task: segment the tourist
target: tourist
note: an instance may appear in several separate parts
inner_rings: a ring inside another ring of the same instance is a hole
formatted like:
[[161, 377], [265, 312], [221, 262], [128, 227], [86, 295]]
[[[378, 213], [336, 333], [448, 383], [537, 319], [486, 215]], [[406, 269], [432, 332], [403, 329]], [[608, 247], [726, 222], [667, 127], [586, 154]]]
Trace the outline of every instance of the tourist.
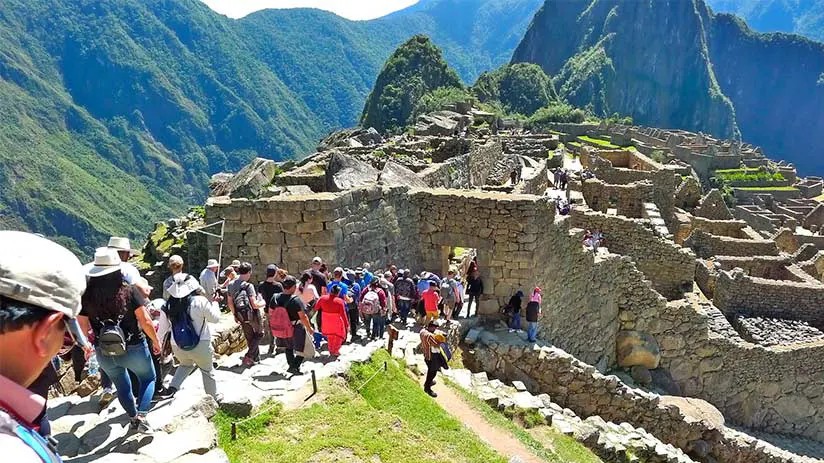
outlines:
[[601, 231], [596, 229], [594, 232], [588, 229], [586, 229], [584, 237], [582, 243], [595, 253], [597, 253], [599, 246], [603, 244], [604, 236]]
[[400, 273], [394, 284], [395, 288], [395, 295], [397, 299], [397, 304], [400, 320], [405, 326], [411, 308], [413, 303], [417, 298], [417, 292], [415, 284], [412, 279], [410, 270], [407, 269]]
[[385, 293], [379, 286], [379, 279], [373, 278], [370, 283], [367, 290], [362, 293], [359, 308], [360, 315], [363, 318], [368, 340], [380, 339], [382, 337], [384, 328], [384, 317], [386, 316], [387, 298]]
[[360, 316], [359, 307], [360, 297], [362, 293], [366, 288], [363, 282], [363, 272], [361, 268], [357, 268], [355, 271], [355, 280], [349, 291], [349, 297], [351, 300], [347, 302], [347, 312], [351, 337], [352, 342], [357, 339], [357, 330], [360, 324]]
[[304, 271], [303, 273], [310, 273], [312, 276], [312, 282], [316, 289], [319, 296], [326, 294], [327, 290], [327, 278], [325, 265], [321, 257], [317, 256], [313, 258], [310, 268]]
[[168, 288], [170, 288], [173, 284], [175, 275], [180, 274], [186, 275], [186, 278], [191, 278], [197, 286], [197, 294], [204, 295], [205, 293], [204, 289], [200, 286], [199, 282], [190, 275], [183, 273], [184, 261], [182, 257], [178, 255], [172, 255], [169, 259], [168, 267], [172, 274], [163, 281], [163, 299], [168, 300], [169, 296]]
[[208, 323], [216, 323], [220, 321], [220, 313], [216, 306], [212, 304], [204, 297], [197, 294], [198, 286], [190, 279], [181, 274], [176, 274], [169, 290], [170, 297], [167, 301], [164, 311], [167, 319], [167, 329], [178, 326], [187, 314], [191, 321], [190, 329], [195, 330], [196, 336], [195, 340], [200, 339], [196, 344], [180, 346], [179, 342], [192, 342], [183, 338], [178, 341], [179, 331], [174, 330], [171, 339], [172, 351], [179, 364], [169, 386], [161, 395], [168, 396], [173, 396], [179, 389], [184, 380], [197, 368], [201, 370], [205, 393], [218, 400], [218, 396], [214, 374], [212, 338]]
[[527, 304], [526, 309], [526, 318], [528, 326], [527, 331], [527, 340], [530, 342], [537, 342], [538, 321], [542, 314], [541, 307], [542, 300], [541, 287], [535, 287], [531, 296], [530, 300]]
[[426, 378], [424, 384], [424, 391], [433, 398], [438, 396], [431, 388], [435, 383], [435, 378], [438, 372], [442, 368], [449, 368], [440, 346], [446, 341], [446, 337], [444, 333], [437, 329], [438, 325], [432, 320], [427, 322], [426, 327], [420, 331], [420, 337], [421, 341], [420, 348], [423, 353], [427, 369]]
[[[379, 280], [379, 286], [384, 292], [386, 299], [386, 317], [383, 326], [385, 327], [387, 323], [390, 323], [397, 315], [397, 307], [395, 301], [395, 292], [394, 285], [391, 281], [393, 277], [391, 273], [387, 270]], [[382, 330], [381, 332], [381, 338], [382, 336]]]
[[251, 264], [244, 262], [238, 267], [238, 278], [228, 287], [228, 305], [237, 323], [241, 325], [248, 348], [247, 352], [244, 356], [242, 362], [244, 366], [250, 366], [260, 361], [259, 344], [262, 334], [263, 325], [259, 311], [264, 304], [258, 297], [255, 287], [249, 281], [252, 270]]
[[334, 285], [329, 293], [318, 300], [316, 305], [318, 313], [318, 317], [323, 319], [322, 326], [322, 333], [327, 339], [329, 352], [331, 356], [336, 357], [340, 356], [340, 350], [341, 346], [345, 340], [349, 329], [349, 322], [344, 301], [340, 296], [340, 292], [342, 288], [340, 285]]
[[107, 247], [116, 251], [122, 263], [121, 271], [127, 284], [134, 284], [140, 276], [138, 269], [131, 263], [129, 261], [134, 255], [134, 251], [131, 249], [130, 240], [124, 237], [110, 237]]
[[316, 288], [312, 283], [312, 274], [306, 271], [301, 277], [299, 281], [297, 293], [306, 307], [309, 319], [313, 322], [315, 329], [315, 335], [313, 341], [316, 349], [320, 348], [323, 337], [321, 329], [322, 327], [322, 319], [316, 309], [316, 304], [319, 299], [319, 295]]
[[453, 311], [457, 305], [457, 301], [461, 299], [459, 288], [455, 280], [455, 272], [453, 269], [449, 269], [447, 273], [447, 278], [441, 280], [440, 289], [441, 301], [444, 315], [447, 321], [451, 320]]
[[288, 276], [281, 282], [285, 292], [275, 295], [269, 305], [269, 315], [271, 320], [278, 320], [278, 316], [274, 312], [282, 308], [286, 310], [289, 322], [292, 327], [292, 336], [287, 338], [278, 337], [278, 345], [284, 347], [288, 366], [287, 372], [294, 374], [301, 374], [300, 368], [303, 358], [295, 353], [304, 351], [306, 336], [313, 336], [314, 332], [305, 311], [305, 306], [297, 294], [297, 280], [292, 276]]
[[46, 402], [43, 397], [33, 394], [27, 389], [42, 373], [62, 347], [67, 328], [72, 337], [81, 335], [76, 320], [82, 294], [86, 286], [82, 266], [77, 257], [65, 248], [54, 242], [33, 234], [14, 231], [0, 231], [0, 273], [3, 277], [0, 286], [0, 405], [0, 446], [5, 461], [20, 463], [39, 463], [43, 461], [61, 461], [56, 451], [37, 431], [39, 423], [46, 415]]
[[523, 292], [519, 289], [510, 299], [508, 305], [508, 313], [511, 315], [510, 332], [520, 331], [521, 327], [521, 318], [520, 313], [522, 306], [522, 300], [524, 296]]
[[560, 187], [561, 168], [556, 168], [554, 169], [553, 170], [553, 187], [557, 189]]
[[429, 288], [421, 293], [421, 299], [423, 303], [425, 314], [424, 325], [428, 325], [432, 321], [438, 318], [439, 314], [439, 310], [438, 307], [441, 301], [441, 297], [439, 293], [438, 286], [436, 281], [428, 280]]
[[476, 316], [479, 308], [479, 299], [484, 290], [483, 282], [480, 276], [480, 272], [475, 268], [470, 275], [467, 282], [467, 293], [468, 297], [466, 317], [470, 317], [471, 313], [472, 303], [475, 302]]
[[562, 190], [566, 190], [567, 188], [568, 183], [569, 179], [569, 174], [567, 170], [562, 168], [559, 179], [560, 183], [560, 189]]
[[397, 280], [399, 276], [399, 272], [397, 266], [395, 265], [391, 265], [389, 270], [390, 276], [388, 279], [390, 282], [394, 284], [396, 280]]
[[336, 285], [341, 286], [341, 290], [338, 297], [345, 299], [348, 294], [349, 290], [349, 286], [343, 281], [344, 273], [344, 269], [341, 267], [336, 267], [333, 272], [332, 276], [332, 280], [328, 283], [326, 289], [327, 293], [331, 292], [331, 288]]
[[[156, 374], [147, 343], [146, 336], [152, 343], [152, 350], [156, 355], [160, 354], [160, 343], [151, 319], [145, 306], [146, 300], [136, 287], [124, 283], [119, 255], [112, 249], [99, 247], [95, 253], [93, 267], [88, 270], [88, 287], [82, 297], [82, 307], [79, 319], [84, 328], [91, 326], [95, 336], [96, 358], [100, 367], [114, 383], [119, 401], [129, 417], [131, 428], [143, 432], [151, 431], [146, 418], [155, 389]], [[139, 382], [138, 395], [133, 395], [129, 372], [133, 372]], [[100, 338], [105, 333], [105, 339]]]
[[362, 269], [363, 273], [363, 281], [362, 288], [365, 288], [369, 286], [374, 276], [369, 270], [371, 267], [369, 263], [365, 262], [363, 265]]
[[[271, 264], [267, 266], [265, 280], [260, 282], [257, 287], [257, 291], [263, 301], [265, 307], [275, 294], [283, 292], [283, 288], [278, 278], [278, 274], [280, 270], [276, 264]], [[261, 342], [268, 345], [267, 355], [273, 355], [276, 344], [269, 334], [269, 330], [263, 330]], [[267, 319], [264, 313], [261, 323], [265, 328]]]
[[209, 259], [206, 266], [199, 275], [199, 282], [204, 291], [204, 296], [211, 302], [218, 300], [220, 296], [218, 293], [218, 280], [217, 275], [219, 267], [218, 261], [214, 259]]
[[570, 203], [559, 196], [556, 200], [555, 205], [556, 203], [556, 208], [559, 215], [564, 216], [569, 215], [571, 208]]

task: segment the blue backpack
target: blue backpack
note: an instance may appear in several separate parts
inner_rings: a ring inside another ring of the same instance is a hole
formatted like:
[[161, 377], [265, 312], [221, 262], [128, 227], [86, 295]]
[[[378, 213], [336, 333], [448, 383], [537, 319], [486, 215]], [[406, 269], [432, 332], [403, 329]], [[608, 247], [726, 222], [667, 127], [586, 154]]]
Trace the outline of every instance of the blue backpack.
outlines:
[[200, 331], [195, 330], [190, 313], [190, 305], [193, 297], [193, 293], [183, 298], [170, 297], [163, 309], [169, 319], [171, 326], [171, 334], [176, 344], [180, 349], [188, 351], [194, 349], [199, 344], [203, 326], [201, 327]]

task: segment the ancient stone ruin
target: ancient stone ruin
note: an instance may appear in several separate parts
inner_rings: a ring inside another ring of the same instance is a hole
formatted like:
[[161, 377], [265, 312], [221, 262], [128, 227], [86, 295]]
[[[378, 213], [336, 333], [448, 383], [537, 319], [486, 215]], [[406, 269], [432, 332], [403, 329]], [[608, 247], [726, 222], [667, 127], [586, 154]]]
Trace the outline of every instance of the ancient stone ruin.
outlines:
[[[237, 258], [250, 261], [259, 272], [270, 262], [298, 272], [317, 254], [330, 262], [371, 262], [378, 268], [397, 262], [444, 274], [454, 246], [475, 249], [485, 287], [476, 328], [469, 329], [465, 356], [468, 367], [503, 382], [520, 381], [532, 395], [548, 394], [541, 412], [564, 423], [573, 418], [606, 435], [621, 422], [637, 439], [671, 446], [679, 461], [795, 461], [824, 456], [824, 284], [824, 238], [820, 234], [824, 210], [812, 197], [821, 193], [820, 178], [798, 179], [792, 167], [771, 161], [755, 147], [682, 131], [603, 124], [555, 124], [547, 134], [502, 129], [477, 115], [447, 111], [420, 119], [413, 133], [385, 138], [368, 130], [338, 131], [320, 144], [318, 152], [301, 161], [273, 164], [257, 161], [235, 177], [218, 175], [206, 207], [205, 223], [223, 221], [223, 237], [209, 236], [205, 255], [222, 257], [222, 266]], [[499, 328], [499, 309], [517, 289], [544, 288], [543, 313], [538, 344], [527, 343]], [[740, 186], [719, 180], [727, 170], [745, 174], [757, 171], [771, 175], [764, 185]], [[466, 383], [497, 402], [515, 393], [480, 377]], [[606, 239], [596, 252], [581, 244], [586, 230], [600, 230]], [[568, 191], [557, 190], [550, 180], [558, 167], [572, 172]], [[573, 203], [569, 214], [558, 213], [559, 200]], [[598, 437], [575, 435], [597, 447]]]

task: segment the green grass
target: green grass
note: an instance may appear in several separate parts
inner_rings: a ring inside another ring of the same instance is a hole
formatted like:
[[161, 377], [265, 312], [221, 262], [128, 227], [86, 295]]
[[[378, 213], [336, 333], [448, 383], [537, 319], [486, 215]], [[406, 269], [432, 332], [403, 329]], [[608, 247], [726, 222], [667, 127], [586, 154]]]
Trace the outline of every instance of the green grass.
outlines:
[[721, 169], [713, 171], [716, 174], [728, 174], [747, 173], [758, 172], [760, 168], [738, 168], [734, 169]]
[[768, 186], [764, 187], [735, 187], [735, 189], [750, 191], [798, 191], [798, 189], [794, 187], [790, 186]]
[[[536, 416], [537, 412], [520, 410], [510, 411], [511, 419], [491, 407], [469, 392], [447, 380], [447, 384], [455, 390], [457, 394], [475, 410], [479, 412], [490, 424], [512, 435], [539, 457], [549, 462], [567, 463], [571, 462], [580, 463], [596, 463], [602, 461], [588, 449], [572, 438], [555, 431], [552, 427], [544, 425], [538, 425]], [[511, 420], [513, 419], [532, 429], [527, 430]]]
[[604, 148], [611, 149], [621, 149], [621, 147], [613, 144], [608, 141], [598, 138], [587, 136], [579, 136], [578, 139], [597, 145]]
[[[484, 443], [427, 396], [416, 382], [408, 376], [404, 365], [394, 360], [384, 351], [378, 351], [368, 363], [353, 366], [347, 381], [339, 379], [321, 383], [318, 402], [304, 408], [286, 411], [279, 407], [244, 424], [238, 428], [239, 440], [230, 441], [231, 417], [221, 411], [215, 419], [219, 432], [219, 443], [232, 461], [244, 463], [362, 461], [405, 462], [504, 462], [508, 461]], [[384, 360], [389, 363], [388, 371], [379, 373], [357, 393], [357, 388], [383, 367]]]

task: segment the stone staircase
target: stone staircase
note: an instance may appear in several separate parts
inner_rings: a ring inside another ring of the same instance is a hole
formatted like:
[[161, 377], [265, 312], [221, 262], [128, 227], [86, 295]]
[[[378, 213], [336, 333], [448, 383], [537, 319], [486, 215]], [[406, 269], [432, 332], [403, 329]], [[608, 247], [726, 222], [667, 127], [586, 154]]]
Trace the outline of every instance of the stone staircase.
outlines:
[[521, 381], [514, 381], [510, 386], [497, 379], [490, 380], [485, 372], [474, 373], [466, 369], [450, 369], [441, 373], [457, 384], [494, 408], [502, 412], [509, 410], [537, 410], [547, 423], [559, 432], [572, 437], [590, 449], [606, 462], [625, 463], [637, 462], [662, 463], [688, 463], [694, 461], [680, 450], [671, 445], [663, 443], [642, 428], [636, 428], [626, 422], [618, 424], [605, 421], [596, 415], [582, 420], [571, 410], [554, 403], [548, 394], [532, 395]]

